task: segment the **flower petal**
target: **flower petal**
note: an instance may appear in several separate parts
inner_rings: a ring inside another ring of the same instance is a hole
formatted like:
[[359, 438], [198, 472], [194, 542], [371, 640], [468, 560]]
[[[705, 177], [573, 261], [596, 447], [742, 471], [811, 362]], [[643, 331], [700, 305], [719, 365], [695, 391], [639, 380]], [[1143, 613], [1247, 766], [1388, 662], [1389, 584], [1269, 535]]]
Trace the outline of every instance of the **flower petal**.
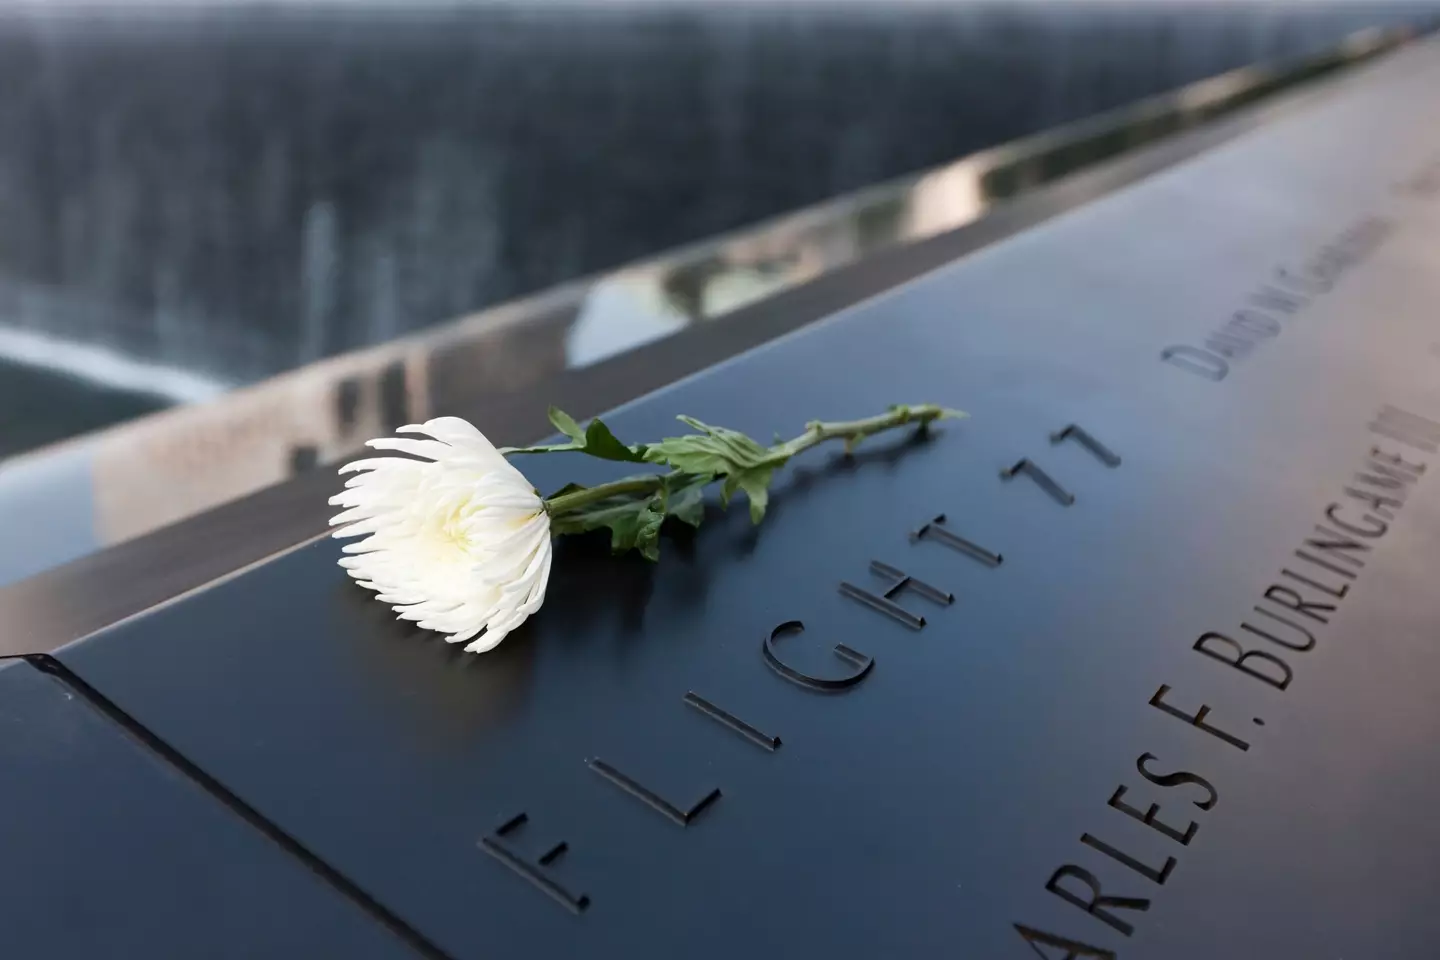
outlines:
[[395, 454], [352, 461], [340, 470], [353, 475], [329, 503], [341, 510], [331, 519], [335, 537], [363, 538], [344, 544], [339, 563], [355, 581], [391, 607], [398, 618], [445, 635], [447, 642], [466, 643], [471, 652], [491, 649], [542, 607], [552, 565], [549, 517], [531, 483], [473, 426], [458, 418], [440, 417], [396, 431], [432, 439], [382, 438], [369, 441], [370, 448]]

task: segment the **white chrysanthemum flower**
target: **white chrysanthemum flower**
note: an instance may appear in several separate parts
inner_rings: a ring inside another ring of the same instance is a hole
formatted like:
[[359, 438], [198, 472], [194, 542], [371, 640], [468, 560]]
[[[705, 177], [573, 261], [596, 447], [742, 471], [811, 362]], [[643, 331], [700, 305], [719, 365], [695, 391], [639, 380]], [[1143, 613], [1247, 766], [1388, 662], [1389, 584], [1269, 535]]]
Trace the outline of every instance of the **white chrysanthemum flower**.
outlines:
[[387, 456], [359, 460], [341, 467], [340, 473], [358, 473], [329, 504], [347, 508], [330, 521], [331, 525], [347, 524], [333, 536], [366, 538], [346, 545], [341, 563], [361, 586], [376, 592], [378, 600], [391, 604], [401, 618], [417, 622], [420, 627], [445, 633], [448, 643], [472, 641], [464, 648], [470, 652], [489, 651], [542, 606], [552, 562], [550, 522], [542, 500], [522, 474], [473, 426], [460, 418], [446, 417], [400, 428], [397, 432], [429, 435], [430, 439], [383, 438], [367, 442], [372, 448], [425, 458]]

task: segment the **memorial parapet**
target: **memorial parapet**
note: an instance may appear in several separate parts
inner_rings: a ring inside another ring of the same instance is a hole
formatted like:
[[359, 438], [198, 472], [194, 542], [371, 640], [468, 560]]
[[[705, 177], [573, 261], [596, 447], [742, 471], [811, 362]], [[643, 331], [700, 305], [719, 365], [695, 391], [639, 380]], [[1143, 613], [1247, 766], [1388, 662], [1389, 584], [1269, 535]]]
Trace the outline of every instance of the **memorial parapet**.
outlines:
[[[1440, 46], [1426, 42], [1364, 69], [1308, 108], [607, 415], [620, 437], [660, 436], [679, 412], [763, 436], [795, 430], [797, 416], [852, 417], [916, 397], [967, 410], [972, 418], [845, 456], [821, 448], [800, 458], [778, 483], [764, 527], [718, 511], [700, 531], [665, 530], [662, 564], [609, 556], [603, 538], [561, 542], [546, 608], [493, 652], [473, 657], [401, 622], [346, 579], [333, 541], [312, 543], [36, 660], [195, 772], [216, 796], [370, 912], [380, 934], [431, 957], [531, 956], [1138, 958], [1425, 957], [1440, 938], [1436, 747], [1440, 726], [1440, 492], [1440, 127], [1424, 123], [1440, 89]], [[540, 489], [609, 478], [606, 465], [544, 457], [526, 469]]]

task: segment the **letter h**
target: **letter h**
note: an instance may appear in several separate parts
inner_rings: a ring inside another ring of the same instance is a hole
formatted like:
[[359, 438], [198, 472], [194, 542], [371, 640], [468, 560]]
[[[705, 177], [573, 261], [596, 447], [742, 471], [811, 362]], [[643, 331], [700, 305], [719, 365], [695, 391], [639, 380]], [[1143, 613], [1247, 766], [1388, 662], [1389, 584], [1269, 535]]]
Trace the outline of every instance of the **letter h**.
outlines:
[[878, 595], [847, 582], [841, 582], [839, 589], [842, 594], [891, 617], [913, 630], [921, 630], [926, 624], [925, 618], [906, 610], [893, 599], [909, 588], [926, 599], [943, 606], [949, 606], [953, 601], [953, 595], [912, 577], [898, 569], [878, 561], [872, 561], [870, 565], [871, 572], [889, 581], [883, 593]]

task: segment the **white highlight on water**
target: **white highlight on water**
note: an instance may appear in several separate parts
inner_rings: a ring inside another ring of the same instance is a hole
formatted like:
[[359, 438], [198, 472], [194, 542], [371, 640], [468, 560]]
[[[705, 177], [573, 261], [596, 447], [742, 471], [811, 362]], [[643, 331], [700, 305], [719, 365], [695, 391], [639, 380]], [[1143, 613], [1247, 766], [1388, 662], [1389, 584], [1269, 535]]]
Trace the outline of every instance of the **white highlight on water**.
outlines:
[[138, 360], [106, 347], [69, 341], [33, 331], [0, 329], [0, 358], [64, 374], [113, 389], [153, 394], [181, 404], [209, 400], [229, 390], [233, 384], [178, 368]]

